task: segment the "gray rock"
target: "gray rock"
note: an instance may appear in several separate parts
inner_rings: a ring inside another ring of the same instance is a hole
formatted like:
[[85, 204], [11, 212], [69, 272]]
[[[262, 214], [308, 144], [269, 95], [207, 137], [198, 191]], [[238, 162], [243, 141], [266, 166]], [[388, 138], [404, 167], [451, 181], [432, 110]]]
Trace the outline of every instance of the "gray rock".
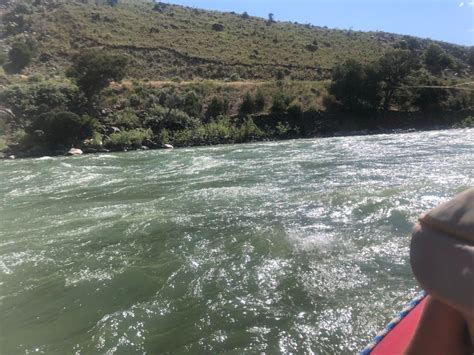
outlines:
[[66, 155], [71, 156], [76, 156], [84, 154], [82, 153], [84, 152], [80, 149], [76, 148], [71, 148], [66, 154]]
[[6, 108], [1, 108], [0, 111], [0, 118], [5, 119], [11, 119], [15, 118], [15, 116], [11, 110]]
[[148, 147], [149, 148], [156, 148], [158, 147], [157, 143], [156, 143], [149, 139], [145, 139], [143, 142], [143, 145]]
[[140, 150], [149, 150], [150, 148], [146, 146], [142, 146], [141, 145]]
[[219, 23], [215, 23], [212, 25], [212, 29], [215, 31], [219, 32], [224, 31], [225, 28], [223, 24]]
[[6, 158], [10, 160], [15, 160], [16, 158], [16, 156], [14, 155], [10, 155]]
[[174, 147], [172, 145], [168, 144], [163, 144], [162, 147], [164, 149], [174, 149]]
[[42, 130], [36, 130], [33, 132], [37, 137], [41, 137], [44, 136], [44, 131]]

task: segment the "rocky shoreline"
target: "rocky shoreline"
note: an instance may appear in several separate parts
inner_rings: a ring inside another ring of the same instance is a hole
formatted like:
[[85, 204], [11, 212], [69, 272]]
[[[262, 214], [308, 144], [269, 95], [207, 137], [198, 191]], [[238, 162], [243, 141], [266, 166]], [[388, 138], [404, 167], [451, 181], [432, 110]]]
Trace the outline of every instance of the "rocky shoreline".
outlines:
[[[437, 126], [418, 128], [395, 128], [391, 129], [383, 128], [370, 129], [347, 131], [339, 131], [328, 134], [319, 134], [311, 136], [290, 136], [286, 138], [260, 138], [256, 137], [246, 142], [241, 143], [223, 140], [217, 143], [211, 142], [200, 144], [192, 144], [175, 147], [177, 148], [212, 146], [226, 144], [238, 144], [262, 142], [274, 142], [295, 139], [310, 139], [338, 137], [363, 136], [371, 135], [394, 134], [404, 134], [429, 131], [459, 129], [458, 127], [443, 125], [435, 125]], [[6, 160], [10, 160], [32, 158], [39, 158], [49, 156], [79, 156], [84, 155], [117, 152], [145, 151], [154, 150], [168, 150], [176, 148], [170, 144], [159, 145], [151, 141], [143, 143], [148, 144], [137, 148], [128, 148], [111, 150], [103, 148], [99, 149], [89, 148], [80, 148], [72, 147], [69, 149], [62, 149], [53, 150], [37, 149], [33, 151], [27, 151], [27, 152], [11, 150], [6, 152], [0, 153], [0, 159]]]

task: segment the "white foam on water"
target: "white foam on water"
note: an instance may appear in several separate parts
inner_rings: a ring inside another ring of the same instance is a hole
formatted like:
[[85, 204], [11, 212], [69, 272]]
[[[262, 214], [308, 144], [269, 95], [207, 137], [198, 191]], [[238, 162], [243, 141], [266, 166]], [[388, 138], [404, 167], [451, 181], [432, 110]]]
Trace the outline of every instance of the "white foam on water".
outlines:
[[80, 283], [85, 282], [90, 282], [95, 281], [100, 282], [107, 281], [111, 281], [115, 275], [119, 274], [122, 270], [114, 270], [113, 272], [110, 270], [90, 270], [89, 267], [81, 270], [70, 275], [67, 275], [65, 279], [65, 286], [68, 287], [75, 286]]
[[48, 160], [54, 160], [55, 158], [48, 156], [44, 156], [36, 159], [33, 160], [43, 161]]

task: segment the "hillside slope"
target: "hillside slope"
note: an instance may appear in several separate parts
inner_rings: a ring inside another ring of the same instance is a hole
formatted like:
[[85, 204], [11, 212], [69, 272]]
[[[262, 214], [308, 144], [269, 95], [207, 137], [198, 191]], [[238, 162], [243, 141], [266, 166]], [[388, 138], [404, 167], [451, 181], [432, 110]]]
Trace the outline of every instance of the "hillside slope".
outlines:
[[0, 0], [0, 149], [0, 156], [38, 156], [65, 153], [72, 146], [89, 152], [155, 148], [170, 143], [176, 146], [189, 146], [330, 135], [357, 131], [376, 132], [393, 129], [413, 129], [439, 127], [466, 127], [474, 125], [474, 90], [473, 86], [474, 48], [407, 36], [377, 32], [356, 32], [262, 19], [243, 14], [214, 12], [142, 0], [52, 0]]
[[[224, 79], [232, 77], [246, 79], [272, 79], [278, 74], [296, 80], [317, 80], [329, 77], [331, 69], [338, 63], [348, 58], [369, 62], [377, 59], [384, 52], [395, 47], [409, 48], [420, 54], [432, 41], [406, 36], [377, 32], [359, 32], [340, 30], [283, 22], [271, 23], [264, 19], [244, 16], [240, 14], [213, 12], [161, 3], [156, 5], [148, 3], [119, 4], [115, 6], [84, 4], [70, 1], [59, 4], [38, 1], [39, 5], [31, 7], [25, 18], [27, 35], [34, 37], [38, 45], [38, 55], [27, 72], [62, 73], [69, 65], [72, 54], [84, 48], [102, 47], [108, 51], [129, 53], [133, 59], [130, 72], [132, 78], [159, 80], [177, 78], [188, 80], [195, 78]], [[470, 48], [437, 41], [453, 58], [455, 63], [457, 75], [463, 77], [469, 76], [468, 60]], [[2, 43], [5, 47], [9, 41], [8, 36]]]

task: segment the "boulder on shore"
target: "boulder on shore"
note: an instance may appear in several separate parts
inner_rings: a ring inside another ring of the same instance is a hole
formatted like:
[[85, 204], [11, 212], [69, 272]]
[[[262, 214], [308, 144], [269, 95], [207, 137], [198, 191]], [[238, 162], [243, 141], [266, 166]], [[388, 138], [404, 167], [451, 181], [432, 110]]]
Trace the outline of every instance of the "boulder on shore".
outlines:
[[72, 148], [65, 154], [68, 156], [78, 156], [83, 154], [83, 151], [80, 149], [76, 148]]
[[14, 119], [15, 117], [14, 113], [9, 109], [5, 108], [0, 108], [0, 118], [7, 120], [8, 119]]
[[168, 144], [163, 144], [162, 147], [164, 149], [174, 149], [174, 147], [172, 145]]
[[158, 144], [149, 139], [145, 139], [143, 142], [143, 146], [145, 146], [151, 149], [153, 148], [157, 148], [158, 146]]

